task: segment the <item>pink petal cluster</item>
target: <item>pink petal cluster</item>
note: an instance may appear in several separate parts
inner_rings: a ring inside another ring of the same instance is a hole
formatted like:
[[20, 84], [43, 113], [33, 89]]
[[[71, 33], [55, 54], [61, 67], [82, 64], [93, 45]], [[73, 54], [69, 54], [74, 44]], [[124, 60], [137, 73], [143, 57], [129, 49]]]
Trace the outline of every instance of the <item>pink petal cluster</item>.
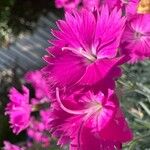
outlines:
[[130, 58], [130, 63], [135, 63], [146, 58], [150, 58], [150, 15], [148, 14], [142, 15], [138, 14], [140, 15], [136, 15], [133, 19], [128, 21], [122, 38], [122, 53], [124, 53], [128, 55], [130, 55], [131, 59]]
[[40, 99], [45, 98], [43, 97], [48, 97], [48, 91], [46, 87], [46, 82], [43, 77], [42, 72], [39, 70], [35, 70], [37, 71], [30, 71], [25, 74], [25, 78], [26, 82], [31, 83], [35, 90], [35, 98]]
[[63, 8], [68, 11], [70, 11], [74, 9], [76, 9], [79, 4], [81, 0], [55, 0], [56, 9], [57, 8]]
[[5, 141], [4, 140], [4, 145], [3, 150], [26, 150], [23, 148], [21, 148], [15, 145], [10, 143], [11, 142]]
[[22, 91], [21, 93], [14, 88], [11, 88], [9, 92], [9, 97], [10, 101], [7, 105], [5, 114], [6, 113], [8, 116], [9, 114], [11, 127], [12, 128], [14, 133], [19, 134], [20, 132], [28, 127], [30, 119], [31, 107], [29, 103], [29, 90], [24, 86], [22, 87]]
[[128, 0], [130, 1], [125, 0], [121, 0], [122, 2], [122, 8], [125, 12], [125, 16], [126, 15], [128, 19], [132, 19], [137, 13], [137, 10], [138, 4], [140, 0]]
[[[98, 150], [102, 147], [109, 150], [113, 150], [115, 146], [119, 149], [121, 149], [121, 144], [128, 141], [132, 139], [132, 133], [128, 126], [123, 114], [119, 106], [118, 100], [113, 90], [109, 90], [107, 96], [100, 92], [95, 95], [90, 92], [82, 93], [84, 92], [79, 91], [67, 96], [60, 94], [58, 88], [56, 91], [56, 98], [57, 100], [52, 107], [53, 111], [51, 113], [50, 127], [53, 136], [59, 137], [58, 144], [62, 146], [69, 143], [70, 145], [70, 150], [76, 150], [80, 149], [85, 150], [90, 150], [94, 147], [94, 150]], [[94, 142], [90, 142], [91, 138]], [[58, 107], [55, 106], [58, 105]]]
[[119, 66], [126, 62], [128, 58], [124, 55], [120, 56], [118, 54], [118, 49], [122, 33], [124, 29], [125, 19], [124, 17], [121, 17], [121, 11], [117, 11], [115, 8], [111, 13], [106, 5], [101, 10], [101, 12], [97, 11], [96, 14], [86, 10], [83, 10], [79, 12], [74, 12], [74, 14], [66, 13], [65, 20], [59, 20], [57, 23], [59, 30], [53, 30], [52, 33], [57, 38], [50, 42], [54, 45], [48, 48], [49, 56], [45, 56], [45, 60], [48, 62], [48, 66], [44, 70], [50, 73], [50, 75], [55, 82], [59, 84], [64, 86], [68, 86], [76, 84], [86, 86], [91, 86], [93, 89], [97, 87], [110, 88], [114, 88], [114, 79], [118, 78], [122, 74]]
[[[29, 128], [28, 127], [27, 132], [28, 136], [34, 140], [34, 142], [41, 143], [43, 147], [48, 147], [50, 144], [51, 139], [48, 133], [48, 131], [46, 127], [47, 127], [45, 123], [45, 121], [41, 120], [39, 120], [39, 121], [32, 117], [31, 120], [31, 122]], [[44, 116], [41, 116], [41, 119], [43, 119], [42, 117]]]
[[99, 9], [101, 2], [100, 4], [100, 0], [83, 0], [82, 3], [83, 3], [83, 7], [89, 10], [93, 10], [92, 11], [95, 9]]
[[136, 14], [137, 12], [137, 7], [140, 0], [55, 0], [56, 9], [57, 8], [63, 8], [68, 11], [68, 10], [70, 11], [74, 11], [74, 9], [78, 9], [85, 8], [89, 10], [100, 9], [104, 5], [108, 5], [108, 6], [110, 10], [116, 7], [119, 9], [122, 9], [123, 14], [127, 15], [129, 18]]
[[128, 18], [133, 17], [134, 14], [136, 14], [137, 5], [139, 1], [140, 0], [82, 0], [83, 8], [85, 8], [89, 10], [100, 9], [104, 6], [102, 5], [108, 5], [110, 11], [111, 10], [115, 8], [120, 9], [121, 9], [124, 16], [125, 14], [127, 17]]
[[[126, 26], [126, 30], [133, 30], [134, 31], [129, 31], [133, 33], [138, 31], [139, 32], [145, 36], [145, 31], [147, 37], [145, 38], [149, 38], [149, 35], [148, 35], [150, 28], [149, 30], [148, 26], [150, 26], [149, 19], [149, 17], [144, 17], [150, 15], [142, 14], [143, 17], [140, 17], [140, 16], [137, 11], [140, 0], [98, 0], [80, 0], [80, 2], [76, 3], [73, 1], [75, 8], [79, 10], [80, 11], [82, 11], [82, 9], [87, 9], [88, 11], [92, 11], [99, 10], [103, 9], [104, 5], [107, 5], [110, 11], [114, 9], [115, 8], [119, 10], [120, 9], [122, 15], [127, 17], [128, 22], [124, 25]], [[139, 47], [138, 43], [137, 45], [136, 43], [133, 49], [129, 48], [133, 44], [134, 41], [138, 41], [137, 40], [126, 40], [126, 38], [128, 35], [130, 36], [129, 39], [133, 38], [131, 37], [128, 33], [128, 31], [124, 32], [124, 34], [123, 39], [122, 37], [123, 44], [119, 45], [121, 48], [121, 53], [124, 54], [124, 52], [128, 51], [128, 53], [130, 53], [131, 58], [130, 63], [135, 63], [146, 58], [149, 58], [150, 56], [148, 53], [150, 53], [146, 50], [149, 49], [149, 42], [145, 42], [147, 43], [145, 45], [142, 41], [142, 47], [141, 49], [141, 44], [139, 50], [135, 50], [135, 47]], [[140, 24], [138, 25], [139, 24], [135, 21], [133, 20], [139, 20], [139, 23], [141, 18], [146, 18], [147, 19], [142, 19]], [[64, 33], [62, 26], [64, 27], [64, 25], [60, 25], [63, 23], [58, 24], [59, 26]], [[62, 36], [63, 35], [58, 35], [56, 32], [56, 37], [60, 38], [61, 40]], [[136, 29], [139, 28], [141, 27], [143, 28], [139, 31]], [[67, 3], [66, 2], [66, 6], [62, 6], [63, 8], [67, 7]], [[73, 25], [69, 25], [73, 28], [75, 27]], [[126, 42], [128, 42], [128, 43], [130, 46], [127, 46]], [[73, 11], [74, 13], [74, 9], [70, 9]], [[108, 37], [110, 36], [107, 32]], [[131, 23], [132, 25], [134, 27], [131, 27]], [[106, 9], [106, 13], [107, 15], [107, 11]], [[135, 26], [139, 26], [135, 28]], [[136, 37], [134, 37], [134, 39], [136, 39]], [[127, 49], [126, 51], [126, 47], [128, 47]], [[94, 33], [95, 31], [91, 32]], [[66, 22], [68, 22], [67, 19]], [[147, 27], [145, 27], [146, 24]], [[77, 36], [76, 36], [77, 38], [79, 37]], [[112, 34], [113, 36], [113, 31]], [[61, 0], [63, 1], [65, 0]]]
[[[11, 88], [9, 92], [9, 98], [10, 102], [7, 105], [5, 114], [9, 115], [9, 121], [13, 130], [14, 133], [17, 134], [24, 130], [27, 130], [28, 136], [34, 140], [35, 141], [42, 144], [45, 147], [50, 145], [50, 141], [51, 139], [48, 133], [48, 124], [49, 110], [39, 110], [45, 108], [45, 106], [48, 107], [50, 101], [48, 97], [47, 84], [41, 71], [35, 70], [37, 71], [28, 72], [25, 76], [26, 82], [31, 83], [35, 91], [35, 97], [30, 98], [29, 95], [29, 90], [26, 86], [22, 86], [22, 90], [20, 92], [15, 89], [16, 88]], [[40, 116], [38, 116], [42, 119], [36, 120], [30, 113], [35, 111], [40, 111]], [[28, 141], [28, 145], [32, 146], [32, 142]]]
[[66, 12], [67, 11], [74, 11], [76, 9], [77, 11], [77, 9], [81, 10], [79, 9], [85, 8], [89, 10], [99, 9], [103, 6], [101, 5], [107, 4], [111, 9], [115, 7], [116, 5], [121, 4], [121, 1], [119, 0], [113, 0], [112, 2], [109, 0], [55, 0], [55, 4], [56, 8], [64, 8]]
[[[122, 149], [122, 143], [132, 140], [133, 137], [132, 132], [128, 126], [123, 113], [119, 105], [118, 99], [115, 93], [115, 80], [122, 75], [120, 66], [128, 61], [129, 56], [123, 53], [119, 53], [120, 44], [124, 31], [126, 18], [122, 16], [122, 12], [119, 8], [118, 0], [111, 4], [109, 0], [109, 5], [102, 5], [100, 10], [98, 7], [98, 1], [88, 1], [91, 5], [90, 10], [87, 2], [87, 9], [81, 9], [80, 11], [66, 12], [64, 20], [58, 20], [57, 25], [58, 29], [51, 31], [55, 38], [49, 42], [53, 45], [47, 48], [49, 55], [45, 56], [44, 58], [48, 65], [42, 71], [47, 74], [46, 79], [53, 92], [53, 98], [51, 102], [50, 114], [48, 119], [48, 126], [53, 136], [59, 138], [58, 143], [61, 147], [69, 143], [70, 150], [90, 150], [92, 149], [97, 150], [101, 149], [108, 150]], [[51, 84], [50, 81], [54, 81]]]
[[[50, 42], [51, 46], [47, 48], [48, 55], [43, 58], [48, 64], [41, 70], [29, 72], [25, 75], [25, 80], [32, 85], [35, 90], [35, 97], [31, 97], [29, 105], [29, 91], [24, 85], [21, 93], [14, 88], [12, 88], [9, 95], [10, 101], [7, 106], [6, 112], [10, 117], [10, 123], [14, 133], [18, 134], [23, 130], [27, 128], [27, 134], [33, 141], [42, 143], [43, 146], [49, 146], [51, 139], [48, 134], [49, 130], [53, 137], [58, 138], [58, 144], [62, 147], [68, 144], [70, 150], [121, 150], [123, 143], [130, 141], [133, 137], [132, 131], [129, 127], [119, 103], [116, 93], [115, 84], [118, 78], [122, 75], [121, 66], [129, 60], [134, 63], [150, 57], [150, 14], [137, 14], [137, 8], [139, 0], [132, 0], [128, 1], [122, 0], [55, 0], [56, 8], [63, 8], [67, 11], [64, 19], [57, 21], [57, 28], [51, 31], [54, 37]], [[39, 111], [39, 119], [31, 115], [31, 110]], [[11, 147], [11, 144], [5, 143], [6, 147]], [[42, 106], [46, 103], [46, 108]], [[17, 150], [14, 145], [14, 150]]]

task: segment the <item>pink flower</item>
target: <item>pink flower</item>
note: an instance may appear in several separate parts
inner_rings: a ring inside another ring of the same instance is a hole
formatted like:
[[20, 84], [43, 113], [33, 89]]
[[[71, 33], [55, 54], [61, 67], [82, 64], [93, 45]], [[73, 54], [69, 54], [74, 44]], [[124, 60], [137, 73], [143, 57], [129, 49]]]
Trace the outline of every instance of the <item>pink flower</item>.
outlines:
[[139, 1], [140, 0], [121, 0], [122, 2], [122, 8], [124, 8], [125, 14], [126, 15], [128, 19], [130, 19], [134, 18], [137, 13], [137, 8]]
[[82, 4], [83, 6], [82, 7], [87, 9], [91, 11], [94, 11], [94, 9], [98, 9], [99, 10], [105, 6], [103, 5], [108, 5], [109, 10], [113, 10], [116, 6], [117, 9], [121, 9], [122, 7], [121, 3], [122, 4], [121, 0], [82, 0]]
[[37, 70], [35, 71], [31, 71], [26, 73], [25, 78], [25, 80], [29, 83], [31, 83], [35, 90], [35, 97], [39, 99], [41, 99], [47, 97], [48, 97], [48, 91], [46, 82], [43, 76], [41, 71]]
[[8, 114], [10, 118], [10, 121], [9, 121], [11, 125], [11, 128], [13, 128], [13, 132], [17, 134], [21, 133], [20, 132], [28, 127], [30, 119], [31, 107], [29, 103], [29, 91], [24, 85], [22, 88], [22, 93], [19, 93], [15, 88], [11, 88], [9, 94], [10, 101], [7, 105], [6, 110], [6, 114]]
[[46, 131], [47, 130], [49, 129], [48, 123], [49, 125], [49, 117], [51, 113], [52, 112], [48, 109], [44, 110], [41, 110], [40, 113], [41, 121], [44, 125]]
[[93, 10], [92, 11], [95, 9], [99, 9], [100, 7], [100, 0], [83, 0], [82, 4], [83, 2], [83, 7], [89, 10]]
[[21, 148], [15, 145], [10, 143], [11, 142], [5, 141], [4, 140], [4, 145], [3, 150], [24, 150], [24, 148]]
[[149, 58], [150, 56], [150, 16], [149, 14], [147, 15], [138, 15], [133, 19], [127, 22], [127, 27], [126, 25], [125, 31], [123, 35], [122, 42], [122, 53], [129, 54], [131, 57], [130, 63], [135, 63], [140, 60], [143, 60], [145, 58]]
[[58, 88], [56, 91], [57, 102], [52, 105], [49, 125], [53, 136], [59, 137], [58, 144], [62, 146], [69, 143], [71, 148], [69, 150], [76, 150], [80, 148], [78, 147], [83, 147], [83, 150], [90, 150], [94, 144], [88, 141], [86, 135], [89, 135], [94, 138], [92, 141], [95, 139], [95, 143], [97, 143], [97, 147], [95, 144], [95, 150], [98, 150], [101, 144], [103, 146], [105, 145], [113, 147], [116, 145], [118, 147], [121, 143], [126, 142], [132, 139], [132, 133], [128, 126], [126, 122], [123, 114], [119, 107], [118, 101], [116, 96], [112, 90], [109, 90], [107, 96], [100, 92], [96, 95], [90, 92], [84, 93], [81, 91], [75, 93], [67, 96], [60, 94]]
[[50, 73], [50, 75], [56, 83], [58, 83], [63, 86], [69, 86], [75, 84], [82, 85], [86, 86], [86, 85], [90, 86], [97, 85], [103, 87], [108, 87], [114, 88], [114, 78], [121, 76], [121, 71], [119, 67], [122, 64], [127, 60], [125, 56], [118, 57], [118, 47], [120, 43], [120, 38], [122, 34], [124, 28], [125, 18], [121, 18], [121, 12], [115, 9], [110, 13], [107, 6], [102, 8], [101, 12], [93, 13], [84, 9], [80, 12], [76, 12], [72, 15], [67, 12], [65, 16], [65, 20], [61, 20], [57, 22], [59, 30], [55, 30], [51, 33], [57, 38], [50, 42], [55, 46], [47, 48], [51, 56], [46, 56], [45, 59], [48, 63], [48, 66], [44, 70]]
[[81, 0], [55, 0], [55, 4], [57, 8], [63, 8], [68, 11], [70, 11], [77, 8]]

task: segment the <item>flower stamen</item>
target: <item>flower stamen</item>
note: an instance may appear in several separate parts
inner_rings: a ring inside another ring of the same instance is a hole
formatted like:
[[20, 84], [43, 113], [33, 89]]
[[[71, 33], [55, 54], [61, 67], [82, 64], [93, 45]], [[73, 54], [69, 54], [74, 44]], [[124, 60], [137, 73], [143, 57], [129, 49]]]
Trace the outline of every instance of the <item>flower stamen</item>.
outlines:
[[100, 106], [98, 105], [92, 106], [92, 108], [90, 107], [86, 109], [78, 110], [72, 110], [68, 108], [65, 107], [61, 101], [60, 97], [59, 90], [60, 89], [56, 88], [56, 98], [61, 108], [61, 109], [70, 114], [79, 115], [87, 114], [87, 116], [89, 116], [95, 112], [96, 112], [101, 109], [101, 104]]
[[95, 58], [92, 54], [90, 54], [82, 49], [83, 48], [77, 49], [69, 47], [63, 47], [62, 50], [69, 50], [73, 52], [73, 53], [78, 55], [81, 56], [82, 56], [92, 61], [92, 62], [96, 60], [96, 56]]

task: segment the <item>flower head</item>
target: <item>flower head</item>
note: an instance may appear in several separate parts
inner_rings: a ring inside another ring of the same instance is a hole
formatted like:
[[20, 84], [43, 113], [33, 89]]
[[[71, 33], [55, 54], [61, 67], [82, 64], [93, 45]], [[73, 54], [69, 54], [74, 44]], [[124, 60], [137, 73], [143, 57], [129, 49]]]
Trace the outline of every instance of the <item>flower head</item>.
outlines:
[[[100, 92], [96, 95], [90, 92], [85, 93], [79, 92], [70, 95], [66, 97], [64, 95], [60, 95], [58, 88], [56, 91], [57, 102], [53, 105], [49, 123], [51, 131], [53, 135], [59, 138], [58, 144], [62, 145], [69, 143], [71, 147], [75, 147], [76, 150], [80, 147], [86, 147], [90, 143], [86, 143], [87, 140], [85, 131], [87, 130], [89, 135], [90, 135], [96, 139], [98, 145], [97, 149], [100, 145], [113, 145], [113, 146], [132, 139], [132, 135], [131, 131], [128, 127], [123, 114], [119, 107], [118, 101], [116, 96], [113, 91], [109, 90], [108, 95], [106, 96]], [[90, 150], [92, 146], [92, 143], [91, 147], [84, 150]]]
[[123, 35], [122, 42], [122, 53], [129, 54], [131, 57], [130, 63], [135, 63], [140, 60], [144, 60], [142, 59], [150, 57], [150, 29], [149, 25], [150, 19], [150, 15], [148, 14], [146, 15], [138, 15], [133, 19], [127, 22], [127, 27], [126, 25], [125, 31]]
[[65, 20], [61, 20], [57, 22], [59, 30], [53, 30], [53, 35], [57, 38], [50, 42], [54, 45], [48, 48], [48, 52], [49, 52], [51, 56], [46, 56], [45, 59], [48, 63], [48, 66], [44, 70], [49, 72], [54, 81], [55, 81], [61, 85], [66, 86], [75, 84], [92, 86], [97, 84], [102, 87], [113, 86], [114, 82], [113, 79], [121, 75], [121, 70], [119, 69], [119, 65], [123, 64], [126, 60], [124, 56], [118, 57], [118, 48], [120, 41], [121, 36], [124, 28], [125, 18], [121, 18], [121, 11], [117, 11], [115, 8], [111, 13], [106, 5], [101, 10], [101, 12], [92, 12], [85, 10], [78, 12], [70, 13], [66, 13]]
[[17, 134], [21, 133], [20, 132], [28, 127], [30, 119], [31, 107], [29, 103], [29, 91], [24, 85], [22, 88], [22, 93], [18, 92], [15, 88], [11, 88], [9, 94], [9, 96], [10, 102], [7, 104], [6, 111], [5, 113], [9, 115], [10, 119], [11, 128], [13, 128], [13, 132]]

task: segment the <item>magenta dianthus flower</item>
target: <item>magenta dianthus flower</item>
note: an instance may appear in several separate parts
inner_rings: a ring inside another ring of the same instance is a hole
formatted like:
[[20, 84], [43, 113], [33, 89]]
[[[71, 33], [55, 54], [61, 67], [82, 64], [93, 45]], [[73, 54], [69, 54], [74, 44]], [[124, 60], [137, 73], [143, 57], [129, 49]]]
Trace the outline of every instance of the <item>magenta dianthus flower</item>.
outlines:
[[12, 128], [14, 133], [17, 134], [21, 133], [20, 132], [28, 127], [30, 119], [31, 107], [29, 103], [29, 91], [24, 85], [22, 88], [22, 93], [21, 93], [14, 88], [11, 88], [9, 94], [9, 96], [10, 102], [7, 104], [6, 111], [5, 113], [9, 115], [10, 119], [11, 128]]
[[59, 30], [53, 30], [53, 35], [57, 38], [50, 42], [54, 45], [48, 48], [48, 52], [49, 52], [51, 56], [46, 56], [45, 59], [48, 63], [48, 66], [44, 70], [49, 72], [54, 81], [58, 83], [63, 86], [74, 85], [72, 84], [86, 85], [90, 86], [97, 85], [105, 87], [111, 86], [111, 89], [114, 85], [114, 78], [121, 76], [121, 71], [119, 67], [122, 64], [126, 61], [126, 56], [118, 56], [118, 49], [120, 42], [121, 35], [124, 29], [125, 18], [121, 16], [121, 11], [114, 9], [111, 13], [106, 5], [101, 10], [101, 12], [92, 12], [85, 10], [79, 12], [75, 12], [72, 14], [66, 12], [65, 20], [61, 20], [57, 22]]
[[137, 16], [133, 19], [127, 22], [127, 23], [122, 39], [122, 53], [129, 54], [131, 57], [130, 63], [136, 63], [136, 62], [150, 57], [150, 16], [149, 14], [145, 15], [147, 14], [144, 15], [135, 15]]
[[64, 95], [60, 94], [57, 88], [56, 93], [57, 102], [52, 105], [49, 125], [53, 136], [59, 137], [58, 144], [62, 145], [69, 143], [70, 145], [70, 150], [76, 150], [80, 148], [84, 150], [90, 150], [94, 144], [89, 141], [86, 136], [87, 135], [91, 136], [97, 145], [94, 146], [95, 150], [99, 150], [100, 146], [120, 147], [121, 143], [126, 142], [132, 139], [132, 133], [128, 126], [126, 122], [123, 114], [119, 107], [118, 99], [112, 90], [109, 90], [107, 96], [100, 92], [96, 95], [90, 92], [84, 93], [78, 92], [69, 96], [65, 97]]
[[122, 9], [122, 0], [104, 0], [105, 4], [107, 4], [108, 5], [110, 10], [115, 8], [115, 7], [119, 9]]

